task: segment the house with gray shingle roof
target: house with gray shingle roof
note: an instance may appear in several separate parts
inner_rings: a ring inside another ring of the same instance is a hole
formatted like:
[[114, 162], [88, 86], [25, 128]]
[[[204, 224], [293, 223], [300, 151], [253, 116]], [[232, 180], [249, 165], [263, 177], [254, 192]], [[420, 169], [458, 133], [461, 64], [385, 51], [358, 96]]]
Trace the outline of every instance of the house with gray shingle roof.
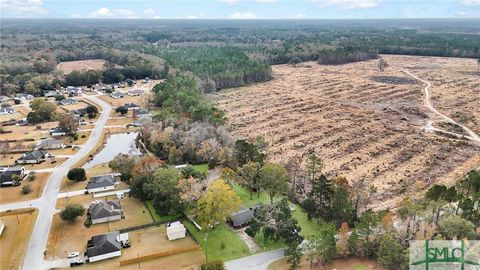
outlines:
[[0, 115], [5, 115], [12, 114], [16, 112], [13, 108], [6, 106], [8, 107], [0, 107]]
[[239, 211], [236, 212], [231, 215], [228, 219], [228, 220], [232, 227], [237, 228], [239, 228], [247, 225], [252, 221], [254, 217], [255, 209], [259, 207], [259, 205], [256, 205], [250, 208], [242, 206]]
[[111, 174], [107, 174], [109, 175], [103, 175], [91, 177], [89, 182], [86, 187], [87, 193], [93, 193], [103, 191], [111, 190], [115, 189], [116, 183], [117, 183], [115, 177]]
[[64, 106], [68, 105], [72, 105], [78, 103], [78, 100], [70, 98], [65, 98], [67, 99], [64, 99], [60, 101], [59, 102], [60, 105]]
[[93, 262], [115, 257], [121, 256], [121, 250], [122, 246], [119, 240], [120, 235], [119, 231], [110, 232], [105, 234], [92, 236], [92, 238], [88, 241], [86, 254], [89, 262]]
[[59, 149], [64, 148], [65, 146], [63, 142], [64, 141], [53, 139], [46, 139], [37, 142], [37, 146], [36, 149], [38, 150], [42, 150]]
[[28, 152], [24, 154], [18, 159], [16, 160], [16, 164], [38, 164], [44, 161], [48, 158], [54, 156], [52, 155], [46, 151], [42, 150], [33, 150], [35, 151]]
[[120, 92], [115, 92], [109, 95], [111, 96], [111, 97], [115, 99], [123, 98], [124, 96], [124, 94]]
[[23, 167], [16, 167], [10, 168], [12, 167], [8, 168], [0, 168], [0, 186], [4, 187], [7, 186], [12, 186], [19, 185], [22, 180], [24, 179], [25, 175], [24, 171], [25, 171]]
[[123, 213], [122, 208], [119, 200], [115, 200], [111, 201], [94, 201], [90, 206], [88, 210], [88, 216], [91, 220], [92, 224], [96, 224], [101, 223], [118, 220], [123, 217]]

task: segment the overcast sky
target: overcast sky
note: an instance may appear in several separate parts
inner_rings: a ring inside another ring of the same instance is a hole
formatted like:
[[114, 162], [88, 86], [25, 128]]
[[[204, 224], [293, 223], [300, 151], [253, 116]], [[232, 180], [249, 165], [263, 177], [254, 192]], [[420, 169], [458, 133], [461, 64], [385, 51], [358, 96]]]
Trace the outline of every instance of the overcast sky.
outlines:
[[1, 18], [131, 18], [154, 19], [313, 19], [346, 18], [480, 18], [480, 0], [386, 0], [247, 0], [213, 0], [209, 1], [177, 0], [141, 0], [135, 1], [127, 0], [1, 0]]

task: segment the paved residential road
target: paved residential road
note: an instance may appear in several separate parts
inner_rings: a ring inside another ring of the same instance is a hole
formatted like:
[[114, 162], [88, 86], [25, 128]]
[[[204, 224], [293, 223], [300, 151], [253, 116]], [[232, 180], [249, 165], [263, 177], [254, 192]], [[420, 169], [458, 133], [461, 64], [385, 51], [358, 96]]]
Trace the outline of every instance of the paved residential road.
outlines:
[[229, 270], [267, 270], [269, 264], [283, 257], [284, 257], [284, 249], [278, 249], [273, 251], [265, 252], [245, 257], [231, 261], [225, 262], [226, 269]]
[[90, 152], [94, 148], [101, 137], [105, 125], [110, 115], [112, 108], [109, 104], [94, 96], [83, 95], [83, 97], [90, 100], [101, 107], [102, 113], [94, 129], [83, 147], [75, 154], [62, 164], [53, 170], [43, 191], [42, 197], [34, 200], [16, 203], [1, 205], [0, 211], [4, 211], [12, 209], [17, 209], [30, 207], [34, 207], [39, 209], [38, 217], [28, 245], [25, 257], [23, 261], [23, 270], [32, 270], [45, 269], [50, 268], [44, 260], [43, 252], [47, 245], [48, 236], [51, 225], [57, 199], [62, 179], [67, 174], [68, 170]]

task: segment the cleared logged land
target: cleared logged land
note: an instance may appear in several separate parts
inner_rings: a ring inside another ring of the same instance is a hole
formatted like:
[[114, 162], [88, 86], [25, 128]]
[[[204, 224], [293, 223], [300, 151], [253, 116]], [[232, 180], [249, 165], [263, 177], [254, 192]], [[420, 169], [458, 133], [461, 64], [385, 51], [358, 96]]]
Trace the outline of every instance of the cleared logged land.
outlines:
[[433, 120], [433, 126], [444, 129], [453, 128], [443, 123], [423, 105], [425, 85], [402, 72], [404, 68], [419, 77], [432, 83], [431, 94], [433, 107], [476, 132], [480, 132], [480, 75], [477, 70], [477, 60], [446, 58], [398, 56], [382, 56], [391, 65], [382, 73], [377, 68], [377, 60], [334, 66], [319, 65], [313, 62], [304, 63], [297, 66], [281, 65], [273, 66], [274, 80], [268, 82], [221, 92], [213, 96], [219, 106], [226, 111], [231, 130], [239, 137], [250, 138], [261, 134], [270, 143], [269, 157], [272, 161], [285, 162], [292, 157], [300, 157], [305, 161], [308, 150], [313, 150], [324, 160], [324, 172], [330, 175], [345, 176], [350, 182], [365, 179], [368, 185], [375, 185], [378, 190], [373, 196], [375, 209], [393, 206], [400, 198], [411, 195], [415, 190], [424, 189], [434, 183], [452, 183], [472, 168], [480, 166], [480, 146], [461, 140], [454, 140], [435, 133], [424, 131], [428, 122]]
[[92, 60], [86, 60], [72, 61], [62, 62], [57, 65], [57, 69], [62, 71], [66, 74], [67, 74], [73, 71], [80, 70], [99, 70], [103, 68], [103, 66], [107, 61], [100, 59], [96, 59]]

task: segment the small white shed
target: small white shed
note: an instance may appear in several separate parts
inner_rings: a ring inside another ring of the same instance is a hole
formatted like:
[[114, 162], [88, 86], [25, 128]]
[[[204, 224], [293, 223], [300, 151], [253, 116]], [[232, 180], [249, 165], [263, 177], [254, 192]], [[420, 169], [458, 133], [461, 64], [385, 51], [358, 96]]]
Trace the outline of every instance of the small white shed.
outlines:
[[184, 225], [180, 222], [178, 220], [167, 225], [167, 236], [168, 240], [173, 240], [183, 238], [185, 238], [186, 234], [186, 229]]

